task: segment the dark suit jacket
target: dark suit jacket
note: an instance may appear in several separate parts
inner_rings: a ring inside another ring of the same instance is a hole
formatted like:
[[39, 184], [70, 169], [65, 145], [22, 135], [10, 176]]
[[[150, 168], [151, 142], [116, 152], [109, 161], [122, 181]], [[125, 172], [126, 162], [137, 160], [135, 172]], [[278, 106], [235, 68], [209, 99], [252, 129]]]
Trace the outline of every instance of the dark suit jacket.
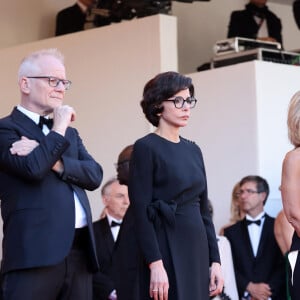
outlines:
[[[76, 4], [72, 6], [66, 8], [58, 12], [56, 19], [56, 30], [55, 35], [57, 36], [65, 34], [72, 33], [84, 30], [85, 21], [86, 19], [86, 14], [82, 12], [81, 8]], [[119, 22], [121, 20], [116, 20], [111, 17], [107, 17], [99, 15], [96, 15], [93, 22], [95, 27], [105, 26], [110, 24], [112, 20]], [[102, 0], [97, 7], [111, 11], [112, 7], [111, 8], [112, 2], [111, 0]]]
[[116, 243], [112, 262], [115, 276], [115, 280], [118, 298], [118, 300], [140, 300], [139, 284], [139, 280], [138, 276], [139, 272], [139, 269], [144, 263], [137, 240], [137, 236], [135, 230], [135, 220], [132, 207], [129, 206], [123, 220]]
[[[0, 188], [1, 210], [3, 221], [3, 248], [2, 273], [14, 270], [54, 265], [61, 262], [68, 254], [71, 248], [75, 231], [75, 209], [73, 191], [75, 191], [85, 211], [87, 219], [89, 232], [89, 248], [90, 267], [94, 270], [98, 269], [90, 206], [84, 189], [93, 190], [100, 186], [102, 178], [102, 168], [87, 152], [75, 128], [68, 128], [64, 137], [52, 130], [46, 137], [40, 129], [31, 119], [15, 108], [10, 115], [0, 120]], [[13, 142], [20, 140], [21, 136], [38, 141], [39, 145], [28, 156], [11, 155], [9, 150]], [[58, 159], [62, 159], [64, 164], [64, 174], [60, 176], [50, 169]]]
[[96, 243], [97, 256], [99, 261], [100, 267], [100, 271], [93, 275], [93, 299], [98, 300], [106, 300], [112, 291], [116, 289], [114, 281], [112, 266], [112, 258], [115, 244], [109, 224], [108, 220], [109, 219], [105, 218], [93, 223]]
[[107, 217], [94, 223], [95, 239], [96, 239], [97, 251], [100, 267], [100, 271], [93, 275], [93, 291], [95, 300], [105, 300], [114, 288], [117, 292], [118, 300], [140, 300], [138, 285], [138, 270], [141, 258], [136, 238], [134, 227], [134, 218], [132, 212], [132, 208], [129, 206], [122, 223], [116, 242], [114, 243], [113, 237], [108, 222]]
[[[256, 39], [259, 27], [253, 17], [253, 15], [250, 9], [249, 10], [247, 5], [245, 10], [237, 11], [232, 12], [229, 25], [228, 32], [228, 38], [235, 37], [243, 37], [247, 38]], [[282, 27], [280, 19], [273, 13], [266, 8], [266, 19], [269, 36], [275, 39], [280, 43], [282, 43], [282, 37], [281, 33]]]
[[296, 0], [293, 4], [293, 12], [296, 23], [299, 29], [300, 29], [300, 0]]
[[75, 5], [66, 8], [58, 12], [56, 19], [56, 31], [55, 35], [57, 36], [69, 33], [77, 32], [83, 30], [85, 22], [86, 16], [77, 4], [73, 4]]
[[285, 299], [285, 274], [284, 259], [274, 237], [274, 219], [266, 215], [259, 244], [257, 255], [258, 256], [254, 257], [245, 219], [225, 229], [224, 234], [230, 242], [231, 246], [235, 272], [239, 296], [241, 297], [246, 289], [246, 287], [250, 281], [256, 283], [263, 282], [270, 285], [272, 292], [272, 300], [280, 300]]

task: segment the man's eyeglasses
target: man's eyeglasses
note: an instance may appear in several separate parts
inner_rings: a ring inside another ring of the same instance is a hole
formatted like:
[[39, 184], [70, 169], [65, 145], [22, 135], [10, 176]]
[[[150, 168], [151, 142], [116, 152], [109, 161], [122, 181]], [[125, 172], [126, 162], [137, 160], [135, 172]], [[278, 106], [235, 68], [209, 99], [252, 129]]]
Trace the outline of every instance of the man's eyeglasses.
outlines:
[[240, 196], [244, 194], [244, 193], [248, 194], [252, 194], [250, 195], [257, 193], [257, 194], [261, 193], [261, 192], [250, 189], [244, 189], [246, 190], [241, 189], [238, 193], [235, 194], [238, 196]]
[[61, 83], [62, 83], [66, 91], [67, 90], [69, 89], [72, 82], [69, 80], [64, 79], [60, 79], [56, 77], [48, 76], [27, 76], [27, 78], [40, 79], [48, 79], [48, 82], [49, 86], [53, 87], [57, 87], [61, 81]]
[[169, 99], [163, 101], [171, 101], [173, 102], [175, 107], [179, 109], [183, 107], [186, 102], [190, 107], [190, 108], [194, 108], [198, 100], [193, 97], [189, 97], [185, 99], [184, 98], [180, 96], [176, 96], [176, 97]]

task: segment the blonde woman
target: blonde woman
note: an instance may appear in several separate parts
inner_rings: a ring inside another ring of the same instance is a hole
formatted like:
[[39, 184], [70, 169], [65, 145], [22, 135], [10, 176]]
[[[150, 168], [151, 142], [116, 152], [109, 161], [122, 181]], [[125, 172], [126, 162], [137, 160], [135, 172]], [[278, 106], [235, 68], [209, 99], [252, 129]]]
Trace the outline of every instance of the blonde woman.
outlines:
[[232, 225], [241, 220], [245, 217], [245, 213], [241, 210], [239, 202], [239, 196], [240, 184], [239, 182], [235, 184], [232, 191], [231, 204], [231, 215], [229, 223], [228, 223], [221, 228], [219, 232], [220, 235], [224, 235], [224, 229]]
[[292, 271], [291, 273], [290, 282], [291, 299], [294, 300], [299, 299], [300, 291], [300, 259], [299, 255], [300, 245], [300, 170], [300, 98], [300, 92], [297, 92], [292, 98], [289, 105], [288, 116], [287, 120], [289, 141], [294, 145], [294, 149], [288, 152], [285, 157], [283, 162], [282, 173], [281, 191], [284, 210], [287, 219], [295, 230], [289, 255], [288, 256]]

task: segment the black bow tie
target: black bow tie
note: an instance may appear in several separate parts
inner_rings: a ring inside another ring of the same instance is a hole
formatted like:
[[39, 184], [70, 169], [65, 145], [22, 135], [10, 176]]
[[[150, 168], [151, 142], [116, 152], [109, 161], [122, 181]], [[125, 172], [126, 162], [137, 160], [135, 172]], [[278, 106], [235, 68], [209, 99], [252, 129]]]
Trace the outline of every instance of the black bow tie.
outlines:
[[53, 119], [48, 119], [42, 116], [40, 116], [40, 119], [38, 125], [41, 129], [43, 129], [43, 125], [47, 125], [45, 126], [49, 127], [47, 128], [51, 130], [53, 125]]
[[259, 220], [254, 220], [256, 221], [246, 219], [246, 222], [247, 226], [253, 224], [255, 224], [259, 226], [261, 225], [261, 220], [265, 217], [265, 213]]
[[247, 226], [252, 224], [256, 224], [256, 225], [260, 226], [261, 222], [260, 218], [259, 220], [254, 220], [256, 221], [246, 219], [246, 222]]
[[112, 220], [111, 225], [112, 226], [110, 227], [121, 226], [121, 222], [119, 223], [120, 222], [116, 222]]

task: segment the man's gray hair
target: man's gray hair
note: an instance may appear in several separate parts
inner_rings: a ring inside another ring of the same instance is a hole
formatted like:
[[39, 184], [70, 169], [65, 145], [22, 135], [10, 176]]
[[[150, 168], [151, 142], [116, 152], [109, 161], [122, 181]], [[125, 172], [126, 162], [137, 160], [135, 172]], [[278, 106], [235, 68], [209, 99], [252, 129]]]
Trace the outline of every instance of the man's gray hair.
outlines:
[[64, 57], [63, 55], [58, 49], [54, 48], [50, 48], [48, 49], [44, 49], [33, 52], [28, 55], [24, 58], [23, 59], [20, 64], [18, 74], [18, 81], [24, 76], [33, 75], [35, 74], [30, 74], [30, 72], [35, 72], [39, 70], [38, 60], [42, 57], [47, 56], [51, 56], [55, 58], [61, 62], [64, 66]]

